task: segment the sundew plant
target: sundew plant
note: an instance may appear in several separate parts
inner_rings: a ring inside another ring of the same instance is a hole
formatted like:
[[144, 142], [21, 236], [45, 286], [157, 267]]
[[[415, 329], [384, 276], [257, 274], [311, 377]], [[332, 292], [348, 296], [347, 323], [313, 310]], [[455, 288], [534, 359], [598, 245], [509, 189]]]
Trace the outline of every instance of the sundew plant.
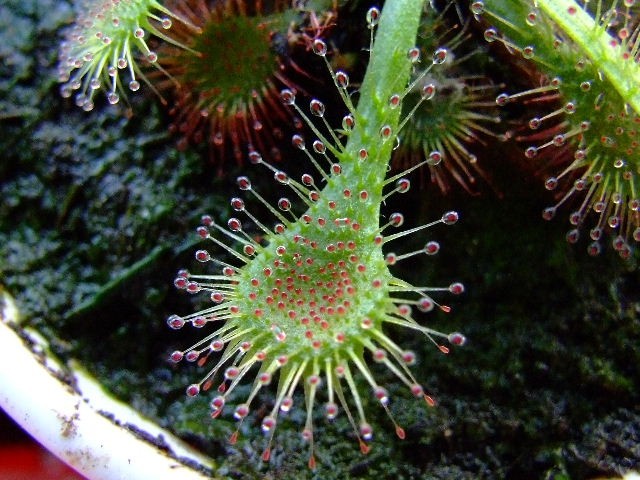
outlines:
[[545, 188], [561, 192], [555, 205], [546, 208], [542, 214], [545, 219], [552, 219], [564, 204], [572, 204], [574, 209], [567, 214], [571, 227], [566, 236], [568, 243], [579, 241], [583, 225], [590, 225], [588, 250], [591, 255], [599, 254], [605, 232], [610, 231], [610, 242], [623, 258], [629, 258], [633, 245], [640, 241], [640, 163], [638, 133], [640, 98], [639, 36], [637, 10], [635, 0], [586, 2], [582, 5], [570, 0], [538, 1], [510, 1], [486, 0], [471, 2], [471, 13], [489, 24], [484, 31], [484, 38], [491, 43], [501, 43], [513, 54], [531, 63], [540, 73], [540, 85], [527, 91], [501, 93], [496, 100], [500, 106], [513, 102], [530, 102], [553, 99], [558, 103], [557, 107], [527, 120], [529, 133], [520, 133], [522, 141], [528, 143], [524, 154], [532, 162], [539, 162], [547, 173]]
[[[433, 69], [447, 61], [447, 50], [439, 48], [424, 60], [414, 41], [422, 6], [422, 1], [387, 2], [382, 16], [377, 8], [368, 10], [366, 21], [372, 37], [369, 67], [359, 91], [357, 107], [352, 103], [347, 72], [333, 70], [326, 58], [328, 46], [321, 38], [313, 40], [313, 52], [324, 60], [347, 109], [340, 130], [333, 130], [325, 119], [325, 105], [319, 98], [311, 98], [308, 108], [299, 105], [294, 91], [282, 89], [281, 100], [296, 111], [313, 132], [314, 138], [307, 140], [297, 133], [291, 140], [312, 167], [297, 180], [264, 160], [259, 151], [249, 151], [250, 162], [263, 169], [293, 197], [282, 196], [273, 206], [254, 189], [248, 176], [240, 176], [236, 183], [245, 196], [231, 198], [231, 207], [239, 214], [221, 225], [211, 216], [205, 216], [197, 234], [232, 259], [228, 261], [205, 249], [196, 252], [196, 259], [219, 270], [214, 274], [179, 272], [174, 285], [191, 293], [205, 292], [214, 306], [188, 315], [170, 315], [168, 325], [177, 329], [187, 324], [214, 330], [188, 349], [172, 352], [171, 360], [195, 362], [200, 366], [213, 364], [199, 381], [187, 387], [187, 395], [195, 396], [215, 387], [211, 402], [212, 417], [218, 417], [234, 399], [234, 389], [246, 375], [255, 377], [249, 397], [231, 407], [239, 425], [229, 440], [235, 444], [243, 421], [250, 415], [251, 403], [260, 390], [278, 378], [273, 406], [260, 423], [268, 438], [261, 458], [268, 462], [279, 416], [292, 410], [296, 388], [303, 387], [307, 416], [301, 435], [310, 445], [309, 467], [315, 469], [313, 416], [316, 404], [323, 400], [326, 419], [332, 420], [342, 410], [352, 426], [362, 452], [368, 453], [373, 435], [354, 376], [359, 374], [369, 383], [370, 393], [389, 417], [399, 439], [406, 434], [390, 412], [388, 388], [378, 382], [366, 359], [370, 357], [393, 372], [412, 394], [432, 406], [436, 403], [408, 368], [415, 362], [415, 354], [397, 344], [385, 331], [385, 325], [396, 325], [422, 333], [444, 353], [449, 351], [447, 344], [462, 345], [466, 338], [458, 332], [444, 334], [418, 323], [412, 316], [413, 308], [425, 313], [436, 307], [449, 312], [449, 306], [436, 304], [431, 292], [463, 293], [463, 284], [455, 282], [445, 287], [415, 286], [393, 275], [389, 267], [406, 258], [437, 253], [440, 245], [432, 240], [416, 251], [394, 253], [387, 244], [438, 224], [451, 225], [459, 220], [456, 211], [443, 212], [434, 222], [404, 229], [404, 215], [396, 211], [381, 222], [381, 203], [391, 195], [405, 193], [411, 185], [403, 173], [387, 178], [387, 166], [399, 132], [409, 119], [400, 115], [402, 100]], [[249, 201], [256, 199], [269, 214], [270, 220], [253, 215]], [[425, 84], [419, 104], [433, 98], [435, 85]], [[440, 162], [441, 154], [434, 150], [421, 164]], [[422, 72], [407, 86], [412, 69]], [[301, 214], [294, 214], [296, 201], [302, 208]], [[258, 228], [253, 236], [246, 223]]]
[[[170, 128], [178, 137], [178, 147], [184, 149], [191, 143], [204, 143], [208, 145], [210, 160], [216, 164], [221, 173], [223, 163], [232, 159], [239, 165], [245, 161], [247, 145], [252, 145], [270, 159], [278, 159], [280, 153], [279, 144], [284, 138], [283, 130], [295, 120], [279, 100], [279, 90], [285, 87], [297, 90], [289, 74], [293, 69], [276, 46], [276, 38], [286, 40], [287, 29], [303, 21], [305, 16], [299, 9], [291, 8], [291, 2], [276, 2], [269, 8], [261, 2], [251, 5], [243, 0], [216, 2], [209, 6], [204, 0], [191, 0], [169, 4], [181, 17], [188, 19], [189, 24], [176, 23], [170, 32], [176, 43], [164, 43], [158, 51], [158, 61], [163, 71], [154, 74], [159, 79], [154, 84], [162, 93], [171, 97], [170, 111], [173, 121]], [[281, 49], [288, 53], [289, 45], [283, 45]], [[195, 31], [190, 25], [198, 26]]]
[[[144, 144], [135, 139], [109, 158], [119, 164], [143, 157], [144, 164], [111, 181], [123, 198], [135, 187], [125, 182], [142, 175], [161, 142], [173, 161], [158, 164], [165, 174], [178, 178], [170, 185], [148, 173], [159, 192], [147, 202], [165, 208], [157, 217], [144, 217], [135, 206], [126, 211], [142, 224], [153, 224], [153, 252], [102, 288], [63, 319], [69, 331], [159, 261], [166, 281], [131, 308], [153, 318], [155, 330], [146, 337], [149, 325], [127, 319], [116, 342], [125, 351], [131, 328], [144, 330], [151, 364], [145, 380], [110, 374], [109, 388], [134, 400], [155, 396], [152, 414], [214, 455], [224, 450], [230, 457], [218, 463], [272, 472], [276, 477], [293, 465], [300, 477], [299, 454], [314, 476], [344, 464], [344, 456], [377, 474], [377, 455], [411, 479], [441, 467], [433, 478], [496, 478], [508, 471], [514, 479], [527, 476], [512, 465], [564, 462], [575, 436], [590, 437], [591, 408], [599, 394], [634, 400], [634, 373], [618, 366], [636, 357], [631, 333], [637, 320], [637, 302], [627, 301], [612, 279], [605, 289], [618, 303], [610, 317], [571, 290], [580, 280], [573, 259], [598, 269], [610, 257], [590, 258], [583, 250], [574, 255], [561, 237], [552, 245], [529, 239], [556, 226], [542, 222], [563, 215], [569, 218], [568, 244], [585, 242], [588, 254], [595, 257], [610, 245], [624, 261], [614, 260], [632, 273], [640, 239], [640, 7], [632, 0], [387, 0], [384, 2], [185, 0], [89, 0], [78, 2], [76, 23], [64, 30], [57, 71], [61, 94], [88, 126], [91, 116], [124, 114], [116, 138], [158, 126]], [[454, 296], [478, 298], [483, 290], [487, 301], [468, 306], [473, 312], [460, 332]], [[574, 376], [582, 383], [573, 393], [545, 383]], [[453, 350], [468, 343], [469, 367], [459, 368]], [[169, 241], [155, 234], [163, 229], [162, 215], [174, 217]], [[527, 439], [517, 446], [484, 447], [499, 437], [507, 444], [517, 435]], [[593, 401], [567, 414], [573, 394]], [[552, 310], [577, 298], [570, 313], [578, 320]], [[487, 247], [505, 246], [504, 252], [481, 259]], [[420, 459], [401, 467], [402, 449]], [[462, 252], [435, 236], [451, 234]], [[427, 177], [438, 187], [416, 192]], [[505, 202], [482, 191], [488, 182]], [[196, 237], [181, 236], [181, 228], [196, 227]], [[97, 166], [95, 176], [110, 175], [110, 166]], [[502, 305], [502, 298], [514, 295], [516, 307]], [[63, 204], [62, 223], [75, 198]], [[74, 180], [74, 192], [85, 191], [83, 182]], [[559, 432], [538, 433], [552, 423]]]
[[65, 40], [60, 46], [58, 71], [59, 81], [63, 83], [60, 93], [65, 97], [74, 96], [75, 103], [86, 111], [94, 109], [94, 96], [97, 91], [104, 90], [110, 104], [116, 104], [127, 91], [138, 91], [141, 86], [140, 79], [147, 80], [140, 63], [146, 63], [157, 67], [158, 54], [149, 47], [148, 39], [154, 36], [176, 45], [180, 45], [167, 34], [175, 21], [182, 23], [188, 28], [197, 29], [186, 20], [180, 17], [155, 0], [116, 0], [103, 2], [97, 1], [79, 1], [77, 17], [73, 26], [67, 30]]

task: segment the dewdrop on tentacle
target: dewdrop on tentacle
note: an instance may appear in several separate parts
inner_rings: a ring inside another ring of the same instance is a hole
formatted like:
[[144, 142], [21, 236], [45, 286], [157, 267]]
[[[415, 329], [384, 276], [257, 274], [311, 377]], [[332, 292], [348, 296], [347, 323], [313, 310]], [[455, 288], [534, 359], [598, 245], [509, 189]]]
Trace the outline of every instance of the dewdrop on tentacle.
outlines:
[[484, 32], [485, 39], [495, 45], [502, 45], [516, 57], [520, 56], [541, 72], [542, 82], [527, 90], [515, 93], [504, 92], [497, 95], [496, 102], [501, 107], [515, 102], [538, 107], [515, 138], [525, 144], [524, 156], [544, 174], [544, 187], [556, 195], [556, 202], [541, 213], [548, 221], [564, 211], [570, 225], [565, 239], [572, 244], [586, 237], [588, 254], [597, 255], [602, 249], [602, 241], [608, 234], [612, 246], [622, 258], [628, 258], [640, 239], [640, 110], [640, 82], [638, 13], [631, 2], [593, 2], [585, 6], [567, 0], [515, 1], [506, 5], [496, 0], [472, 1], [472, 14], [489, 24]]
[[[187, 395], [194, 396], [211, 389], [211, 416], [216, 419], [227, 408], [239, 424], [229, 441], [237, 442], [242, 423], [249, 417], [259, 392], [267, 388], [275, 390], [273, 404], [260, 423], [267, 440], [262, 459], [268, 462], [278, 421], [300, 402], [295, 391], [304, 390], [306, 416], [300, 435], [310, 445], [309, 468], [316, 468], [313, 412], [320, 402], [327, 421], [341, 414], [347, 417], [362, 452], [368, 453], [374, 433], [364, 408], [364, 395], [369, 395], [380, 404], [400, 439], [406, 435], [389, 408], [393, 400], [365, 359], [390, 370], [410, 393], [432, 406], [435, 402], [411, 371], [416, 355], [400, 346], [386, 334], [387, 323], [420, 332], [442, 352], [465, 343], [465, 337], [457, 332], [446, 334], [419, 324], [412, 311], [426, 312], [436, 307], [447, 313], [451, 308], [435, 300], [442, 294], [463, 294], [464, 288], [458, 281], [443, 287], [413, 285], [392, 275], [389, 266], [410, 258], [414, 261], [437, 253], [441, 245], [430, 239], [420, 250], [405, 252], [397, 240], [439, 225], [454, 225], [458, 219], [456, 211], [445, 212], [431, 223], [408, 228], [400, 211], [380, 223], [380, 205], [389, 195], [405, 193], [410, 186], [409, 171], [384, 179], [384, 169], [375, 166], [387, 162], [401, 122], [388, 113], [395, 109], [384, 107], [380, 119], [367, 125], [351, 102], [346, 73], [333, 70], [325, 56], [330, 53], [323, 39], [314, 39], [312, 49], [326, 64], [348, 111], [339, 130], [334, 130], [326, 118], [327, 108], [318, 97], [302, 102], [290, 88], [281, 91], [281, 101], [306, 122], [314, 138], [293, 135], [292, 142], [310, 167], [297, 179], [268, 162], [258, 150], [249, 151], [249, 160], [259, 174], [272, 176], [281, 193], [273, 203], [259, 193], [248, 176], [237, 177], [240, 195], [231, 199], [234, 216], [224, 222], [206, 215], [196, 233], [210, 246], [196, 251], [196, 260], [210, 265], [214, 273], [198, 274], [180, 270], [174, 284], [185, 292], [209, 295], [212, 306], [185, 316], [171, 315], [168, 320], [170, 328], [181, 328], [186, 324], [209, 330], [203, 339], [170, 355], [171, 362], [190, 361], [201, 367], [211, 365], [197, 383], [187, 386]], [[254, 380], [247, 398], [234, 399], [234, 388], [249, 376]], [[359, 390], [353, 377], [360, 376], [370, 385], [368, 391]], [[367, 17], [370, 25], [381, 14], [374, 8]], [[368, 143], [358, 144], [363, 135], [370, 135]], [[397, 253], [382, 251], [397, 245]], [[422, 164], [438, 160], [436, 154]], [[397, 93], [405, 96], [406, 88]]]

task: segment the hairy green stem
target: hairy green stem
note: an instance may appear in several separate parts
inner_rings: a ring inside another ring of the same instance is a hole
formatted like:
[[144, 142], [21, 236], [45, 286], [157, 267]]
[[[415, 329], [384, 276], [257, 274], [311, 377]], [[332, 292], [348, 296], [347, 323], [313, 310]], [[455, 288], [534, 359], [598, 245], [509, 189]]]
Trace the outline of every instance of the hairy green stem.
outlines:
[[[380, 195], [394, 143], [394, 139], [384, 142], [380, 141], [380, 128], [386, 124], [397, 134], [401, 108], [391, 109], [388, 102], [391, 94], [402, 94], [406, 87], [411, 71], [411, 65], [407, 58], [407, 53], [410, 48], [414, 47], [424, 0], [390, 0], [385, 3], [377, 30], [376, 37], [371, 53], [371, 59], [360, 91], [356, 114], [356, 126], [350, 136], [347, 146], [347, 155], [341, 161], [344, 169], [353, 169], [355, 175], [366, 179], [374, 195]], [[366, 162], [359, 162], [357, 154], [361, 148], [367, 149], [369, 156]], [[344, 174], [350, 175], [351, 171]]]

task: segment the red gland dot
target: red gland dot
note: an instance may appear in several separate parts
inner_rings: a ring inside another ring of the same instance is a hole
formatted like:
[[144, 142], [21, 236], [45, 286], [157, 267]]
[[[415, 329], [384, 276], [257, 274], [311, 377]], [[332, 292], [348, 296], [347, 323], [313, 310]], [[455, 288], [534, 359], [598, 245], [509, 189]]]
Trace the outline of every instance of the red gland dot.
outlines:
[[325, 42], [323, 40], [319, 39], [315, 39], [313, 42], [312, 46], [314, 53], [320, 56], [325, 56], [327, 52], [327, 46]]
[[221, 396], [217, 396], [212, 400], [210, 405], [213, 410], [219, 410], [223, 408], [225, 404], [225, 398]]
[[280, 198], [278, 202], [278, 207], [283, 211], [288, 211], [290, 210], [292, 205], [291, 204], [290, 200], [286, 198]]
[[248, 155], [250, 163], [256, 165], [262, 162], [262, 157], [259, 152], [255, 151], [256, 150], [251, 150]]
[[436, 254], [440, 250], [440, 246], [438, 242], [436, 241], [429, 241], [423, 248], [424, 252], [428, 255], [432, 255]]
[[396, 227], [397, 227], [401, 226], [404, 222], [404, 217], [401, 213], [395, 212], [390, 215], [390, 224]]
[[281, 171], [276, 171], [274, 174], [274, 179], [280, 183], [285, 185], [289, 183], [290, 181], [289, 177], [288, 176], [285, 172]]
[[187, 351], [186, 357], [185, 357], [188, 362], [194, 362], [198, 359], [200, 352], [198, 351], [193, 350], [188, 352]]
[[410, 388], [412, 394], [417, 397], [422, 397], [424, 393], [423, 388], [421, 385], [417, 384], [412, 384]]
[[428, 297], [422, 297], [418, 302], [418, 309], [422, 312], [430, 312], [434, 307], [434, 303], [432, 299]]
[[459, 218], [459, 217], [458, 213], [454, 211], [449, 211], [451, 212], [446, 212], [442, 217], [442, 222], [446, 224], [447, 225], [451, 225], [457, 222]]
[[285, 355], [279, 355], [276, 360], [280, 366], [284, 366], [288, 361], [288, 357]]
[[231, 199], [230, 203], [233, 209], [237, 211], [242, 211], [245, 209], [245, 205], [243, 200], [239, 198], [235, 197]]
[[428, 162], [431, 166], [435, 166], [439, 164], [442, 160], [443, 157], [441, 152], [437, 151], [432, 151], [429, 156]]
[[280, 405], [280, 411], [285, 412], [289, 412], [293, 405], [293, 401], [292, 397], [288, 396], [285, 396]]
[[404, 351], [401, 355], [402, 360], [408, 365], [410, 365], [414, 364], [416, 360], [416, 356], [414, 352], [410, 351]]
[[373, 327], [373, 323], [371, 319], [366, 317], [361, 320], [361, 327], [364, 329], [369, 329]]
[[378, 401], [379, 401], [384, 405], [388, 404], [389, 399], [387, 390], [383, 387], [377, 386], [374, 390], [374, 395]]
[[324, 115], [325, 111], [325, 104], [317, 99], [312, 99], [310, 102], [310, 110], [312, 114], [316, 116], [321, 117]]
[[192, 397], [196, 396], [199, 394], [200, 390], [200, 386], [197, 384], [192, 384], [187, 387], [186, 392], [187, 396]]
[[212, 292], [210, 297], [212, 301], [216, 303], [220, 303], [224, 300], [224, 296], [223, 293], [217, 291], [213, 291], [215, 292]]
[[179, 276], [174, 279], [174, 286], [179, 289], [185, 289], [187, 285], [188, 281], [185, 277], [184, 277]]
[[373, 435], [373, 431], [371, 426], [370, 425], [366, 423], [362, 423], [360, 426], [359, 431], [360, 429], [360, 434], [364, 440], [371, 440]]
[[342, 123], [343, 129], [348, 131], [352, 129], [355, 125], [355, 120], [353, 116], [354, 115], [348, 114], [343, 117]]
[[177, 363], [181, 361], [184, 357], [184, 356], [183, 352], [179, 351], [175, 351], [171, 353], [170, 357], [169, 357], [172, 362]]
[[167, 319], [167, 323], [169, 327], [176, 330], [181, 328], [184, 326], [185, 322], [180, 316], [173, 314], [174, 315], [170, 315]]
[[304, 138], [300, 135], [296, 134], [292, 136], [292, 145], [297, 148], [301, 150], [305, 150], [306, 146]]
[[[431, 100], [435, 95], [436, 91], [436, 87], [434, 84], [430, 83], [422, 87], [421, 92], [420, 91], [421, 97], [425, 100]], [[439, 54], [443, 51], [440, 51]], [[442, 57], [437, 57], [440, 58]]]
[[413, 47], [408, 50], [407, 54], [407, 58], [412, 62], [410, 63], [416, 63], [419, 61], [420, 57], [420, 49], [416, 47]]
[[326, 147], [324, 143], [323, 142], [319, 140], [315, 140], [312, 145], [315, 152], [319, 154], [324, 155], [326, 151]]
[[410, 182], [409, 180], [405, 178], [401, 178], [396, 181], [396, 188], [397, 192], [402, 193], [403, 193], [407, 192], [410, 188]]
[[193, 327], [200, 328], [204, 326], [207, 322], [207, 320], [206, 318], [202, 316], [199, 316], [195, 318], [191, 322]]
[[373, 357], [374, 361], [379, 362], [381, 362], [385, 360], [387, 356], [386, 350], [378, 348], [380, 349], [376, 349], [373, 353]]
[[543, 210], [542, 216], [544, 220], [552, 220], [555, 215], [556, 211], [556, 207], [548, 207]]
[[236, 408], [234, 412], [234, 417], [238, 420], [240, 420], [244, 418], [248, 415], [249, 411], [249, 406], [246, 404], [239, 404]]
[[462, 334], [458, 332], [454, 332], [448, 335], [448, 340], [452, 345], [461, 346], [465, 344], [466, 342], [466, 337]]
[[325, 413], [326, 417], [328, 420], [332, 420], [336, 417], [338, 412], [338, 405], [332, 402], [330, 402], [325, 405]]
[[199, 237], [203, 238], [207, 238], [209, 235], [209, 229], [203, 226], [199, 226], [196, 230], [197, 233]]
[[240, 220], [236, 218], [232, 218], [228, 220], [228, 226], [230, 230], [235, 232], [243, 230], [242, 229], [242, 224]]
[[237, 178], [237, 184], [240, 189], [244, 191], [252, 189], [251, 188], [251, 183], [248, 177], [242, 176]]
[[[263, 419], [262, 424], [262, 431], [267, 432], [272, 431], [276, 424], [276, 419], [271, 416], [267, 416]], [[265, 452], [269, 451], [269, 449], [268, 448]]]

